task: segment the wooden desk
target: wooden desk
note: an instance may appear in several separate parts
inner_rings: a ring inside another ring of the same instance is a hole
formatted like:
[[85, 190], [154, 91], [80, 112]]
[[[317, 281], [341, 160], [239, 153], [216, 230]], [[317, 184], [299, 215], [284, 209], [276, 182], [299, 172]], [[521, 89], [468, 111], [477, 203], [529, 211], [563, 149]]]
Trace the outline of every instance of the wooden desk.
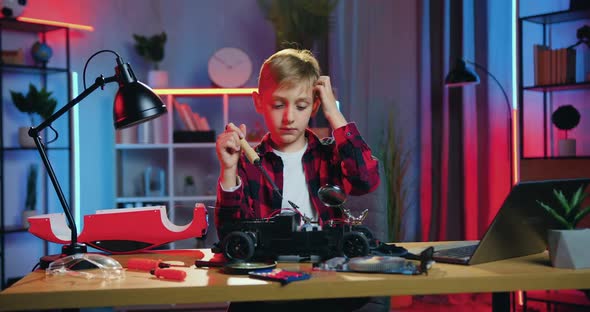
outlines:
[[[155, 279], [147, 273], [128, 271], [124, 280], [109, 282], [98, 280], [88, 280], [70, 276], [46, 278], [43, 271], [33, 272], [7, 289], [0, 293], [0, 311], [13, 310], [145, 305], [210, 303], [216, 302], [302, 299], [375, 296], [462, 293], [475, 292], [506, 292], [519, 290], [568, 289], [590, 288], [590, 269], [580, 270], [559, 269], [551, 267], [547, 253], [542, 253], [530, 256], [472, 266], [450, 265], [436, 263], [427, 276], [407, 276], [401, 275], [323, 272], [314, 272], [310, 280], [295, 282], [282, 287], [277, 283], [252, 279], [242, 276], [221, 274], [217, 269], [207, 269], [185, 268], [188, 274], [185, 282], [178, 282]], [[310, 269], [310, 264], [284, 263], [280, 267], [296, 269]], [[423, 247], [442, 243], [409, 243], [401, 245], [409, 248]]]

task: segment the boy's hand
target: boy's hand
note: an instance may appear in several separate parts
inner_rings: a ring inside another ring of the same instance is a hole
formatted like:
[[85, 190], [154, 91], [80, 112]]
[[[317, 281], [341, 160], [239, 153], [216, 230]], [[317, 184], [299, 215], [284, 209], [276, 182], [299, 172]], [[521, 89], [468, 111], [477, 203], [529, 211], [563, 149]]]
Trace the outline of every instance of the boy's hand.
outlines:
[[224, 132], [217, 137], [216, 148], [217, 155], [220, 162], [221, 170], [221, 182], [224, 188], [230, 188], [237, 185], [237, 165], [241, 154], [240, 139], [245, 137], [246, 131], [246, 126], [242, 123], [239, 128], [232, 123], [229, 123], [226, 127]]
[[316, 82], [314, 86], [314, 94], [317, 94], [317, 98], [321, 103], [321, 107], [324, 114], [326, 118], [329, 122], [332, 128], [332, 129], [336, 129], [345, 125], [346, 125], [347, 121], [338, 109], [336, 104], [336, 100], [333, 92], [329, 76], [320, 76]]

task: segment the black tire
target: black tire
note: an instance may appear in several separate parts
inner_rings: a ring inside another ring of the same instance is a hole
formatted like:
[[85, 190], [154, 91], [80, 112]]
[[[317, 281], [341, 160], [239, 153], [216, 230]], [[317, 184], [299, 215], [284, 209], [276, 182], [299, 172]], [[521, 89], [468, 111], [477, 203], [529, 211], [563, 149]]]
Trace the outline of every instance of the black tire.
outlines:
[[369, 243], [365, 235], [360, 232], [349, 232], [344, 234], [342, 238], [339, 246], [341, 251], [343, 255], [349, 258], [356, 257], [367, 256], [369, 252]]
[[251, 236], [246, 233], [238, 231], [234, 231], [225, 236], [222, 243], [222, 247], [223, 253], [228, 260], [237, 261], [248, 261], [253, 257], [255, 249], [253, 240]]
[[360, 232], [364, 234], [368, 241], [370, 241], [374, 239], [373, 235], [369, 228], [367, 226], [363, 225], [356, 225], [358, 226], [353, 226], [353, 231]]

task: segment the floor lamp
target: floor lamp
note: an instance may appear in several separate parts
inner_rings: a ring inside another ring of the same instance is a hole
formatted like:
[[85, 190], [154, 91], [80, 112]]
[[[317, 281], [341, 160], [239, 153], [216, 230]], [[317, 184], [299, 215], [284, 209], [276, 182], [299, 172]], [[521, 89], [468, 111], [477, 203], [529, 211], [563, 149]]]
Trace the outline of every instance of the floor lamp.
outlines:
[[513, 170], [514, 166], [512, 156], [513, 158], [513, 147], [512, 136], [513, 132], [512, 113], [512, 108], [507, 94], [502, 86], [495, 76], [489, 72], [486, 68], [474, 62], [458, 59], [454, 67], [447, 75], [445, 79], [445, 86], [450, 87], [458, 87], [475, 84], [479, 84], [480, 80], [478, 75], [473, 71], [466, 67], [466, 62], [487, 73], [496, 83], [502, 92], [506, 102], [508, 115], [508, 124], [509, 134], [508, 138], [509, 172], [510, 188], [513, 184]]
[[[124, 63], [121, 57], [115, 52], [111, 50], [101, 50], [92, 55], [85, 64], [83, 77], [85, 90], [55, 113], [49, 117], [36, 127], [31, 127], [28, 132], [29, 136], [33, 138], [34, 142], [58, 197], [67, 220], [71, 235], [70, 244], [62, 246], [62, 255], [42, 256], [40, 264], [42, 268], [60, 257], [87, 252], [86, 244], [78, 243], [77, 238], [78, 234], [74, 219], [46, 152], [46, 148], [40, 137], [40, 132], [52, 124], [56, 120], [93, 92], [99, 88], [103, 89], [106, 84], [117, 81], [119, 87], [115, 97], [113, 111], [114, 125], [116, 129], [126, 128], [157, 117], [167, 112], [166, 107], [158, 96], [146, 85], [138, 81], [128, 63]], [[116, 59], [115, 75], [106, 78], [102, 76], [98, 77], [92, 85], [87, 88], [85, 86], [85, 73], [88, 64], [93, 57], [104, 52], [115, 53]]]

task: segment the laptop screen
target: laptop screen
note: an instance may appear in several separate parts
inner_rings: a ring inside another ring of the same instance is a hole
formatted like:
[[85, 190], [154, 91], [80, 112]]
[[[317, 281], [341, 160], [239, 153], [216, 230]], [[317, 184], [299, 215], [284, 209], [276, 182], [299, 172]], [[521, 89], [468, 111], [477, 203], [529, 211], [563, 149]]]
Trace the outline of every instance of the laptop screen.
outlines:
[[547, 249], [547, 230], [552, 229], [558, 229], [563, 228], [540, 206], [539, 201], [553, 207], [560, 206], [554, 194], [554, 190], [562, 191], [567, 199], [571, 197], [579, 187], [587, 188], [590, 183], [590, 179], [562, 179], [558, 180], [531, 181], [518, 183], [512, 189], [480, 242], [479, 246], [471, 258], [468, 264], [475, 264], [539, 253]]

